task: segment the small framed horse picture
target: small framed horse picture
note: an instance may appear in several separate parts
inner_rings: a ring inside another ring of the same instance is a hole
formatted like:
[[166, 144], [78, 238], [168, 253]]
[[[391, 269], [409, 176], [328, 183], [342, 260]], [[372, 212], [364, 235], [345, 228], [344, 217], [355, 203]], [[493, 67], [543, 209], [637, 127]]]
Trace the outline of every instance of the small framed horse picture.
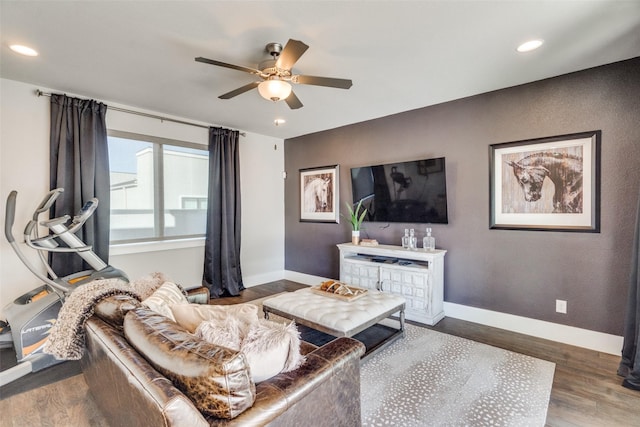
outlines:
[[550, 231], [600, 232], [600, 153], [601, 130], [490, 145], [490, 229], [508, 229]]
[[339, 185], [338, 165], [304, 169], [300, 169], [300, 221], [321, 222], [328, 222], [339, 223], [339, 200], [338, 193]]

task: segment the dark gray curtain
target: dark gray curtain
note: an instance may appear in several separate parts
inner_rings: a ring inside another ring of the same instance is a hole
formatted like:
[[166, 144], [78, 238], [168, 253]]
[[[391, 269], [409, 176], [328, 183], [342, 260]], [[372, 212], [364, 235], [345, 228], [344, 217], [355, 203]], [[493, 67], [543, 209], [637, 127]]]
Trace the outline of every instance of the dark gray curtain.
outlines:
[[[105, 120], [107, 105], [93, 100], [83, 100], [53, 93], [51, 97], [50, 150], [50, 189], [62, 187], [65, 191], [57, 200], [50, 214], [52, 218], [67, 214], [73, 216], [78, 212], [86, 201], [95, 197], [99, 200], [98, 208], [76, 235], [87, 244], [92, 246], [94, 251], [104, 262], [108, 263], [109, 250], [110, 190], [107, 132]], [[49, 261], [53, 269], [60, 277], [90, 268], [76, 253], [50, 253]]]
[[639, 197], [634, 241], [632, 251], [632, 258], [627, 309], [624, 331], [624, 342], [622, 352], [622, 359], [618, 370], [618, 374], [624, 377], [623, 386], [632, 389], [640, 391], [640, 352], [638, 348], [640, 340], [640, 232], [640, 195]]
[[202, 284], [209, 288], [212, 299], [227, 296], [236, 296], [244, 289], [240, 264], [240, 240], [241, 232], [240, 187], [239, 162], [239, 132], [221, 128], [209, 128], [209, 180], [204, 269]]

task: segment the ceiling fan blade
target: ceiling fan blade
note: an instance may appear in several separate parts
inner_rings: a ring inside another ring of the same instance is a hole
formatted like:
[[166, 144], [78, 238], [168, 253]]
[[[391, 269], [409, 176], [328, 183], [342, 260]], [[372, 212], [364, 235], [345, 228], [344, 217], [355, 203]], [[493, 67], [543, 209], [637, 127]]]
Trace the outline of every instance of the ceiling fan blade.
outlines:
[[299, 99], [295, 94], [293, 90], [288, 97], [285, 100], [290, 109], [298, 109], [302, 107], [303, 107], [303, 105]]
[[345, 89], [349, 89], [352, 85], [352, 81], [349, 79], [344, 79], [313, 76], [300, 75], [292, 77], [292, 81], [299, 84], [312, 85], [330, 87]]
[[259, 85], [260, 82], [253, 82], [246, 85], [229, 92], [219, 96], [218, 98], [223, 99], [229, 99], [244, 93], [255, 88]]
[[261, 72], [258, 70], [246, 67], [230, 64], [222, 62], [201, 57], [195, 57], [195, 61], [208, 64], [224, 67], [257, 75], [261, 75]]
[[284, 48], [280, 54], [276, 63], [276, 67], [285, 70], [290, 70], [293, 66], [304, 53], [308, 48], [309, 46], [302, 42], [297, 40], [289, 39], [287, 43]]

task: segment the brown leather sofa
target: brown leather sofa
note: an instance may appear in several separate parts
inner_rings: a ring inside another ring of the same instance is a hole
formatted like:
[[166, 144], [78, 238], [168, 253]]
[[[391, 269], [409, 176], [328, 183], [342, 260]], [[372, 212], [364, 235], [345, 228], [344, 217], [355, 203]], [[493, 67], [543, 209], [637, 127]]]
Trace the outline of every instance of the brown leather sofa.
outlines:
[[[255, 400], [249, 408], [230, 418], [218, 418], [197, 409], [200, 405], [180, 390], [176, 383], [161, 373], [137, 350], [127, 338], [133, 336], [122, 325], [135, 329], [134, 346], [152, 352], [160, 351], [165, 359], [170, 356], [168, 363], [177, 370], [193, 368], [194, 361], [180, 352], [180, 345], [170, 349], [157, 349], [150, 332], [150, 328], [161, 330], [160, 337], [171, 336], [189, 341], [180, 326], [162, 316], [138, 307], [136, 301], [124, 296], [113, 296], [97, 304], [94, 315], [86, 322], [86, 349], [81, 365], [87, 384], [98, 407], [113, 426], [244, 426], [357, 426], [361, 425], [360, 396], [360, 358], [364, 352], [363, 344], [350, 338], [339, 338], [321, 347], [302, 341], [301, 351], [306, 357], [306, 362], [296, 370], [278, 375], [251, 387]], [[214, 359], [224, 357], [230, 360], [235, 357], [230, 350], [220, 347], [214, 350]], [[203, 348], [198, 342], [196, 352], [201, 353]], [[207, 351], [212, 352], [211, 344], [207, 344]]]

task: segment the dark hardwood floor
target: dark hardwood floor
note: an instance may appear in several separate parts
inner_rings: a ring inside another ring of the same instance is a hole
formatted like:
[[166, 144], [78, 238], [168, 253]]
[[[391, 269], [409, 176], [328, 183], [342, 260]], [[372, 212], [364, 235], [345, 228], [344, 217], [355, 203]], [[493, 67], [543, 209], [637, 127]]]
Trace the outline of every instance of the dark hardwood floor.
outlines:
[[[619, 357], [455, 319], [446, 318], [430, 329], [454, 335], [557, 363], [547, 418], [547, 426], [640, 426], [640, 392], [626, 389], [621, 386], [622, 379], [616, 375]], [[102, 426], [106, 425], [89, 394], [82, 375], [72, 375], [67, 378], [45, 385], [34, 383], [24, 386], [25, 390], [7, 397], [2, 396], [0, 402], [0, 426]], [[246, 289], [241, 296], [212, 301], [212, 304], [233, 304], [250, 301], [285, 291], [293, 291], [306, 286], [283, 280]]]

